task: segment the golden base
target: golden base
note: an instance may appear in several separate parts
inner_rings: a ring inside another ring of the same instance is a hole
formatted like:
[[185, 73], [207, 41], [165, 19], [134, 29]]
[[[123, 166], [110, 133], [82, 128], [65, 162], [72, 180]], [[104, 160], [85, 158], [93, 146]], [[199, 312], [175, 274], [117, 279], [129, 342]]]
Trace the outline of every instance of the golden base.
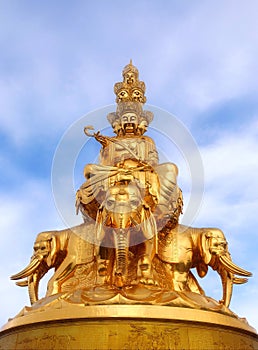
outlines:
[[64, 309], [51, 309], [33, 314], [29, 313], [15, 318], [7, 323], [0, 334], [0, 349], [83, 349], [166, 349], [201, 349], [205, 350], [220, 349], [258, 349], [258, 337], [255, 330], [243, 320], [214, 312], [192, 309], [162, 306], [142, 305], [108, 305], [86, 306], [72, 305]]

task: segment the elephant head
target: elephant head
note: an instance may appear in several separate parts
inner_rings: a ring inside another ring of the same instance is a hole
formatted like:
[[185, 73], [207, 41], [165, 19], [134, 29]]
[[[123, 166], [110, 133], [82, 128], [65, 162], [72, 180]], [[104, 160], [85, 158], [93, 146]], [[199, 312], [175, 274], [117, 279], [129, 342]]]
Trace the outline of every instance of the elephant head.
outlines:
[[[120, 287], [124, 284], [127, 275], [128, 255], [130, 245], [135, 245], [141, 243], [145, 244], [145, 251], [140, 259], [142, 267], [146, 270], [150, 269], [150, 261], [149, 256], [154, 246], [153, 241], [157, 232], [156, 227], [156, 223], [150, 208], [146, 202], [142, 194], [141, 189], [137, 186], [136, 182], [121, 182], [109, 188], [105, 198], [98, 212], [96, 224], [96, 230], [97, 240], [101, 242], [105, 235], [106, 229], [112, 229], [113, 235], [113, 241], [116, 255], [115, 258], [116, 267], [115, 272], [115, 284]], [[134, 237], [129, 237], [132, 231]], [[141, 240], [136, 235], [141, 235]], [[149, 249], [148, 245], [152, 246]]]
[[33, 249], [33, 254], [30, 263], [23, 270], [16, 274], [11, 276], [11, 280], [17, 280], [26, 278], [26, 280], [17, 282], [15, 283], [19, 286], [28, 286], [30, 300], [32, 304], [38, 300], [38, 288], [40, 279], [45, 275], [50, 268], [55, 267], [56, 263], [58, 259], [59, 247], [59, 243], [56, 234], [57, 231], [50, 232], [43, 232], [38, 235], [35, 241]]
[[249, 277], [253, 275], [250, 272], [243, 269], [232, 262], [230, 254], [228, 250], [228, 244], [224, 235], [222, 231], [218, 229], [213, 228], [211, 229], [205, 229], [199, 238], [201, 239], [200, 246], [201, 255], [203, 260], [200, 264], [197, 265], [197, 270], [200, 277], [204, 277], [206, 274], [208, 269], [208, 265], [218, 272], [221, 278], [223, 291], [223, 296], [221, 301], [225, 306], [229, 306], [232, 294], [233, 284], [241, 284], [247, 282], [247, 278], [237, 277], [239, 276]]

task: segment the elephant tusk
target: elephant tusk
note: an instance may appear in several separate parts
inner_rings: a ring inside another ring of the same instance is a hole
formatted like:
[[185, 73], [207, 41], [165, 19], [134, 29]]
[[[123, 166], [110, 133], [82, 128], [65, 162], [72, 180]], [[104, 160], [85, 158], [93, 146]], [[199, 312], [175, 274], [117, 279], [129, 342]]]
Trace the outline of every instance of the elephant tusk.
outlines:
[[22, 279], [31, 275], [37, 268], [40, 265], [41, 261], [40, 259], [34, 258], [25, 269], [16, 274], [11, 276], [11, 279], [14, 280]]
[[233, 263], [228, 257], [224, 256], [219, 256], [219, 259], [223, 266], [230, 272], [234, 274], [240, 275], [241, 276], [245, 276], [249, 277], [252, 276], [252, 273], [241, 268]]
[[16, 285], [22, 287], [27, 287], [28, 285], [28, 280], [27, 279], [25, 280], [16, 282]]
[[249, 279], [245, 278], [234, 277], [233, 279], [233, 283], [236, 284], [243, 284], [247, 282], [249, 281], [247, 280]]

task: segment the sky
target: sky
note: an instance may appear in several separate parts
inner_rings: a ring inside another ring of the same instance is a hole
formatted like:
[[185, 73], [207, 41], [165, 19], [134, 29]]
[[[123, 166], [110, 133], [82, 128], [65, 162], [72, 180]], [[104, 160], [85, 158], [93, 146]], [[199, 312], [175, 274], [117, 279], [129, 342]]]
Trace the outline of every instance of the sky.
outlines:
[[[178, 182], [184, 192], [186, 213], [193, 189], [198, 188], [200, 192], [195, 204], [191, 225], [195, 227], [219, 227], [226, 235], [233, 262], [254, 273], [247, 284], [235, 286], [230, 307], [238, 316], [246, 318], [251, 326], [258, 329], [257, 297], [258, 283], [258, 179], [258, 83], [258, 5], [257, 1], [209, 1], [141, 0], [124, 3], [114, 1], [58, 1], [0, 0], [0, 167], [1, 171], [0, 192], [0, 231], [1, 243], [0, 284], [1, 302], [0, 325], [6, 323], [9, 318], [15, 316], [29, 301], [26, 289], [15, 286], [9, 276], [20, 271], [29, 262], [35, 237], [41, 231], [63, 229], [74, 217], [74, 193], [83, 181], [83, 166], [96, 159], [99, 150], [93, 141], [85, 138], [83, 126], [90, 124], [109, 133], [106, 113], [115, 109], [114, 83], [121, 80], [122, 69], [132, 59], [146, 85], [147, 107], [154, 110], [153, 128], [149, 130], [151, 136], [158, 132], [157, 142], [166, 159], [177, 164], [179, 168]], [[212, 269], [200, 283], [207, 295], [217, 300], [221, 298], [221, 285], [216, 273]], [[169, 137], [170, 143], [167, 148], [162, 150], [162, 132]], [[192, 162], [188, 146], [196, 156], [196, 168]], [[190, 144], [185, 146], [182, 139], [185, 134]], [[70, 199], [66, 201], [61, 195], [67, 192]], [[67, 174], [69, 181], [57, 181]], [[41, 293], [45, 292], [43, 283]]]

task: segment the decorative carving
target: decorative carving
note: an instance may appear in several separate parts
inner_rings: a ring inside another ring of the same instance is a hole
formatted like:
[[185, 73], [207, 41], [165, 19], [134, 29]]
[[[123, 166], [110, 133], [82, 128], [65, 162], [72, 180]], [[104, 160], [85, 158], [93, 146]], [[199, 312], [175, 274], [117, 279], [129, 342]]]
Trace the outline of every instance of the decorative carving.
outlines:
[[146, 327], [130, 324], [131, 329], [128, 338], [128, 343], [124, 344], [124, 349], [126, 350], [143, 348], [141, 349], [153, 349], [157, 350], [166, 349], [171, 349], [171, 345], [173, 349], [181, 348], [180, 334], [178, 328], [173, 328], [167, 327], [161, 332], [155, 327], [149, 328], [151, 327]]
[[58, 349], [56, 348], [63, 349], [70, 349], [71, 342], [76, 341], [75, 337], [72, 336], [67, 334], [65, 335], [55, 335], [57, 334], [50, 335], [47, 332], [43, 333], [40, 337], [30, 336], [29, 336], [19, 341], [17, 341], [17, 345], [22, 348], [23, 348], [24, 344], [28, 349]]

